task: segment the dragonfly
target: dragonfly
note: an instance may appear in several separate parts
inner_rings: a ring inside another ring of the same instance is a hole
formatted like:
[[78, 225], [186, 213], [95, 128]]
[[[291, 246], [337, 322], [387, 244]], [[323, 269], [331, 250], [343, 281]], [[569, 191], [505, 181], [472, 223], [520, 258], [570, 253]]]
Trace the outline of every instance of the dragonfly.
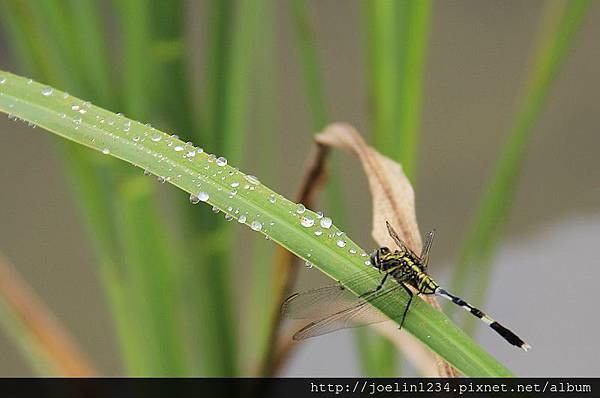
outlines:
[[399, 327], [402, 329], [410, 307], [415, 297], [421, 295], [435, 295], [448, 300], [480, 319], [509, 343], [526, 351], [532, 347], [513, 332], [482, 311], [444, 289], [427, 273], [431, 248], [436, 230], [429, 233], [425, 240], [420, 255], [416, 255], [404, 242], [386, 220], [388, 233], [399, 248], [393, 251], [386, 247], [380, 247], [371, 254], [368, 269], [363, 270], [336, 284], [293, 294], [282, 303], [282, 312], [285, 317], [293, 319], [315, 319], [294, 334], [293, 339], [300, 340], [333, 332], [342, 329], [391, 320], [384, 313], [399, 314], [395, 297], [401, 290], [405, 291], [409, 298], [400, 318]]

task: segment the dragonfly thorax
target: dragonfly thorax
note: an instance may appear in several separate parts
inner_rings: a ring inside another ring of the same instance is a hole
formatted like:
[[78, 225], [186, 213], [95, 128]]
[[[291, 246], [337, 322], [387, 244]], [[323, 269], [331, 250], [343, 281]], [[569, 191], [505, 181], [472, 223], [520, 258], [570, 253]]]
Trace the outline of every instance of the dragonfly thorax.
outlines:
[[417, 272], [421, 271], [420, 259], [415, 256], [411, 253], [397, 250], [393, 252], [387, 247], [382, 247], [372, 252], [370, 259], [371, 265], [381, 271], [389, 271], [393, 269], [403, 268], [407, 271], [412, 271]]

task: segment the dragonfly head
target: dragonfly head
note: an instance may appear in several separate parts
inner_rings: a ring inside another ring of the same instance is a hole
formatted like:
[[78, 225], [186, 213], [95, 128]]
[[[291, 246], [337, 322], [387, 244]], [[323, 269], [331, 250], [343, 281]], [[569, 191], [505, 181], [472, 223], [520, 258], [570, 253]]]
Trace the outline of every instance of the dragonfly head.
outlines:
[[382, 260], [391, 253], [390, 249], [386, 247], [381, 247], [373, 252], [370, 257], [370, 261], [372, 266], [378, 269], [380, 269], [382, 264]]

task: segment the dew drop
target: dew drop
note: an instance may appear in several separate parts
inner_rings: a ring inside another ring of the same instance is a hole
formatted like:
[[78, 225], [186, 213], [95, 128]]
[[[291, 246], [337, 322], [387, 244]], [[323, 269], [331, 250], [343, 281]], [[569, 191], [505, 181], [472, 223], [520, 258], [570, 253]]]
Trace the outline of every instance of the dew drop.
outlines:
[[246, 175], [245, 178], [246, 180], [255, 185], [259, 185], [260, 183], [260, 182], [257, 177], [256, 177], [252, 175]]
[[238, 186], [240, 185], [239, 182], [233, 182], [229, 185], [234, 188], [240, 187]]
[[356, 250], [354, 249], [350, 249], [349, 252], [351, 254], [356, 254]]
[[364, 262], [364, 264], [370, 266], [371, 264], [369, 260], [368, 260]]
[[151, 172], [149, 170], [145, 169], [144, 171], [144, 175], [146, 176], [150, 176], [151, 174]]
[[345, 247], [346, 245], [346, 241], [339, 239], [336, 243], [338, 247]]
[[269, 199], [270, 203], [274, 204], [276, 202], [276, 198], [274, 194], [271, 194]]
[[301, 214], [303, 214], [306, 210], [305, 206], [302, 204], [297, 204], [297, 206], [296, 213]]
[[305, 227], [311, 227], [313, 226], [315, 222], [314, 219], [310, 218], [311, 217], [304, 216], [301, 220], [301, 225]]
[[6, 81], [7, 80], [6, 77], [2, 76], [1, 78], [0, 76], [0, 84], [4, 84]]
[[246, 221], [246, 216], [244, 215], [240, 215], [238, 218], [238, 222], [241, 223], [245, 223]]
[[233, 220], [233, 216], [229, 214], [225, 214], [225, 219], [226, 221], [230, 221]]
[[209, 194], [207, 192], [203, 191], [202, 191], [198, 193], [198, 199], [203, 202], [205, 202], [209, 200]]
[[180, 145], [176, 145], [178, 146], [175, 146], [174, 150], [177, 152], [181, 151], [185, 148], [184, 147]]
[[191, 204], [197, 204], [201, 201], [200, 200], [198, 196], [194, 194], [190, 194], [189, 200]]
[[218, 207], [214, 206], [212, 208], [213, 213], [217, 214], [221, 211], [220, 210]]
[[224, 157], [220, 157], [216, 159], [216, 164], [219, 166], [223, 166], [227, 165], [227, 159]]
[[317, 230], [313, 233], [317, 236], [321, 236], [323, 232], [321, 230]]
[[323, 217], [320, 221], [321, 228], [322, 227], [326, 229], [328, 229], [331, 227], [332, 223], [332, 222], [331, 218], [327, 217]]
[[317, 219], [322, 219], [324, 215], [323, 212], [319, 211], [316, 214]]
[[46, 86], [41, 91], [42, 95], [47, 96], [48, 96], [52, 95], [53, 91], [54, 90], [50, 87]]
[[159, 183], [164, 183], [166, 182], [166, 178], [163, 176], [158, 176], [157, 179]]
[[106, 148], [102, 149], [102, 153], [108, 155], [106, 154], [110, 154], [110, 150], [111, 149]]
[[256, 220], [253, 220], [250, 226], [252, 230], [257, 231], [263, 230], [262, 229], [263, 226], [262, 223]]
[[311, 269], [309, 268], [313, 268], [313, 264], [311, 262], [307, 261], [304, 262], [306, 263], [304, 263], [306, 267], [306, 268]]
[[151, 139], [153, 142], [157, 142], [161, 141], [162, 138], [161, 135], [156, 135], [151, 138]]

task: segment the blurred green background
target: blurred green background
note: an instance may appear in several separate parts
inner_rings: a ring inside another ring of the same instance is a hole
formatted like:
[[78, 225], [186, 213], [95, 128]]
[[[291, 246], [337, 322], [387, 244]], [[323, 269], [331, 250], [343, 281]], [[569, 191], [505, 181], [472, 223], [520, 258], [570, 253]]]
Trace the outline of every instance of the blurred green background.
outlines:
[[[36, 77], [110, 109], [176, 133], [211, 151], [216, 151], [275, 190], [293, 199], [315, 129], [324, 121], [347, 121], [377, 143], [378, 97], [373, 94], [374, 33], [385, 34], [386, 17], [369, 19], [376, 8], [357, 1], [253, 2], [154, 2], [137, 1], [91, 2], [47, 2], [66, 12], [51, 14], [36, 2], [3, 0], [1, 9], [0, 68]], [[241, 353], [234, 363], [227, 363], [222, 352], [208, 354], [224, 360], [210, 371], [202, 368], [203, 350], [192, 351], [193, 364], [182, 364], [174, 354], [169, 370], [153, 367], [152, 359], [124, 362], [98, 263], [80, 215], [81, 199], [63, 176], [65, 148], [53, 137], [3, 118], [0, 122], [0, 164], [3, 186], [0, 196], [0, 248], [70, 330], [102, 374], [228, 374], [249, 374], [259, 353], [268, 304], [273, 243], [259, 240], [245, 229], [216, 222], [209, 209], [189, 206], [187, 197], [168, 186], [147, 179], [159, 202], [157, 238], [166, 236], [183, 275], [193, 275], [189, 285], [145, 286], [154, 292], [172, 289], [185, 302], [186, 332], [192, 342], [221, 308], [209, 305], [197, 290], [219, 273], [234, 308], [231, 318], [217, 320], [232, 327], [220, 337], [232, 339], [230, 349]], [[515, 352], [482, 329], [482, 343], [519, 375], [598, 376], [600, 370], [593, 356], [599, 322], [589, 315], [595, 311], [592, 296], [600, 270], [594, 246], [600, 235], [600, 180], [597, 150], [600, 146], [597, 117], [600, 113], [599, 66], [600, 4], [592, 1], [536, 122], [506, 223], [486, 302], [475, 301], [524, 336], [535, 348], [530, 354]], [[422, 232], [435, 227], [438, 232], [430, 271], [449, 285], [465, 238], [516, 115], [532, 63], [540, 21], [554, 1], [432, 1], [424, 42], [423, 80], [413, 76], [423, 101], [412, 99], [421, 109], [418, 140], [412, 155], [418, 219]], [[372, 247], [368, 190], [360, 167], [349, 157], [334, 155], [342, 202], [332, 204], [324, 195], [317, 208], [345, 216], [334, 220], [365, 248]], [[343, 333], [309, 341], [284, 371], [286, 375], [353, 375], [365, 369], [366, 354], [356, 355], [352, 335]], [[305, 54], [298, 51], [298, 19], [304, 9], [313, 29], [324, 107], [307, 94]], [[0, 337], [0, 376], [19, 376], [33, 374], [12, 342], [3, 333]], [[19, 25], [23, 32], [49, 29], [49, 35], [37, 37], [43, 58], [28, 66], [26, 52], [12, 36]], [[117, 190], [141, 173], [112, 165], [103, 169], [92, 159], [89, 163], [111, 176], [105, 186]], [[94, 43], [93, 26], [85, 21], [102, 21], [101, 38], [111, 61], [103, 65], [96, 46], [81, 52], [71, 48]], [[144, 351], [153, 352], [152, 345], [172, 338], [141, 333], [133, 338]], [[301, 288], [327, 282], [316, 271], [300, 272]], [[480, 276], [475, 270], [459, 293], [469, 300]], [[126, 303], [134, 308], [159, 308], [170, 314], [167, 300], [159, 303]], [[399, 131], [389, 155], [406, 159]], [[392, 26], [401, 26], [411, 12], [391, 17]], [[155, 322], [162, 315], [151, 314], [139, 322]], [[412, 41], [397, 39], [383, 51]], [[81, 4], [92, 5], [97, 14], [90, 16]], [[51, 28], [70, 26], [78, 35], [73, 41], [72, 31]], [[225, 264], [231, 276], [214, 269]], [[395, 93], [410, 92], [408, 83]], [[388, 63], [392, 53], [381, 56]], [[147, 236], [141, 230], [131, 236]]]

